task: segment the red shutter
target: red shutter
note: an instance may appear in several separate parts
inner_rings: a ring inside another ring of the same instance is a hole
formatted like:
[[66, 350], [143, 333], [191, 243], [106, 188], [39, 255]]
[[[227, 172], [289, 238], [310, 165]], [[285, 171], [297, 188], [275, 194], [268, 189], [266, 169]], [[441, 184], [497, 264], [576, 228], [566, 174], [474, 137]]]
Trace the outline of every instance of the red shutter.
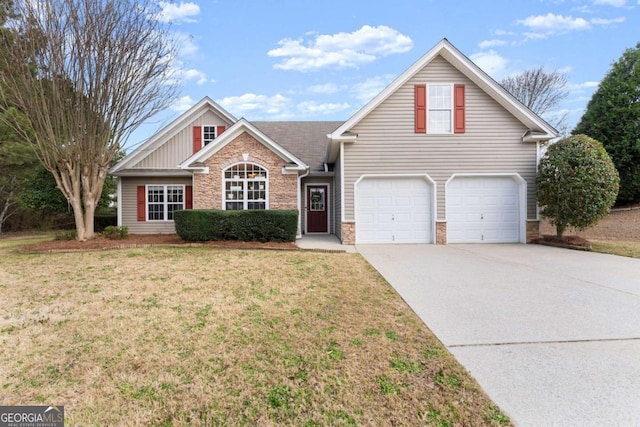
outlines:
[[189, 185], [188, 184], [185, 188], [185, 209], [193, 209], [193, 186]]
[[454, 133], [465, 133], [465, 85], [459, 84], [454, 86]]
[[220, 125], [222, 126], [217, 126], [216, 131], [216, 136], [220, 136], [226, 129], [226, 126]]
[[201, 126], [194, 126], [193, 129], [193, 151], [194, 153], [198, 151], [202, 148], [202, 133]]
[[146, 221], [146, 191], [145, 186], [137, 186], [137, 221]]
[[426, 85], [422, 84], [418, 85], [415, 85], [414, 89], [415, 125], [415, 133], [426, 133], [426, 105], [427, 101], [426, 96]]

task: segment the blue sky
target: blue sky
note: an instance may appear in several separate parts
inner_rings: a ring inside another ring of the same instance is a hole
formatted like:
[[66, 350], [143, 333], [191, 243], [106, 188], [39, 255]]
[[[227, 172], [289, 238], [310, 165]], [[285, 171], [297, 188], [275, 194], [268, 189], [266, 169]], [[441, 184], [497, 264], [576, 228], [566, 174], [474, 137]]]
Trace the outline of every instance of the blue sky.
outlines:
[[640, 42], [640, 0], [494, 0], [490, 2], [444, 0], [341, 0], [250, 1], [246, 0], [189, 0], [159, 3], [162, 8], [161, 20], [168, 22], [181, 42], [180, 54], [174, 63], [182, 84], [179, 97], [173, 105], [149, 121], [131, 136], [127, 147], [136, 146], [205, 96], [209, 96], [234, 115], [252, 120], [345, 120], [437, 43], [445, 37], [496, 80], [538, 66], [566, 73], [570, 94], [561, 107], [567, 113], [570, 130], [577, 123], [598, 83], [624, 51]]

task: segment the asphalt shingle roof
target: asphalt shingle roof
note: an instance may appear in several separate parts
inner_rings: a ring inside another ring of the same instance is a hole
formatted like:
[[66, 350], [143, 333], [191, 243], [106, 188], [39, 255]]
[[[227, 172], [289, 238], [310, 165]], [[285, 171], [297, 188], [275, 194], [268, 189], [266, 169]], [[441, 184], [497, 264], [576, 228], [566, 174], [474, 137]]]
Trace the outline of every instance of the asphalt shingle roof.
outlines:
[[258, 122], [250, 122], [275, 142], [310, 166], [310, 171], [320, 171], [324, 170], [328, 142], [327, 135], [335, 130], [345, 122], [341, 121], [256, 121]]

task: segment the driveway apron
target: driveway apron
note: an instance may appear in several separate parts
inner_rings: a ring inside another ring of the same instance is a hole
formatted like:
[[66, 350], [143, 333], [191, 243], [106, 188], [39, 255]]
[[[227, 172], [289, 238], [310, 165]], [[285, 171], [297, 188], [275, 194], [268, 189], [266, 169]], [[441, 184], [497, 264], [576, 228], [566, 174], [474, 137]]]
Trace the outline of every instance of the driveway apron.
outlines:
[[386, 279], [456, 358], [462, 363], [494, 401], [520, 426], [640, 426], [640, 260], [601, 254], [560, 249], [536, 245], [360, 245], [356, 248]]

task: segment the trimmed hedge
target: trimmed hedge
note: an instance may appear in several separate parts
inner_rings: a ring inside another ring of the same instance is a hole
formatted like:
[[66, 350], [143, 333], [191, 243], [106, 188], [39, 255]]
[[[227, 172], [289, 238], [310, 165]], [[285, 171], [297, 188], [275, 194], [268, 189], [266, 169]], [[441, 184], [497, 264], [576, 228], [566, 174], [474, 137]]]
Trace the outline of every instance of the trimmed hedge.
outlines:
[[257, 241], [262, 242], [275, 241], [280, 242], [295, 241], [298, 224], [298, 210], [249, 210], [235, 211], [213, 210], [181, 210], [174, 212], [174, 221], [177, 234], [184, 240], [191, 241], [237, 240], [244, 241]]

